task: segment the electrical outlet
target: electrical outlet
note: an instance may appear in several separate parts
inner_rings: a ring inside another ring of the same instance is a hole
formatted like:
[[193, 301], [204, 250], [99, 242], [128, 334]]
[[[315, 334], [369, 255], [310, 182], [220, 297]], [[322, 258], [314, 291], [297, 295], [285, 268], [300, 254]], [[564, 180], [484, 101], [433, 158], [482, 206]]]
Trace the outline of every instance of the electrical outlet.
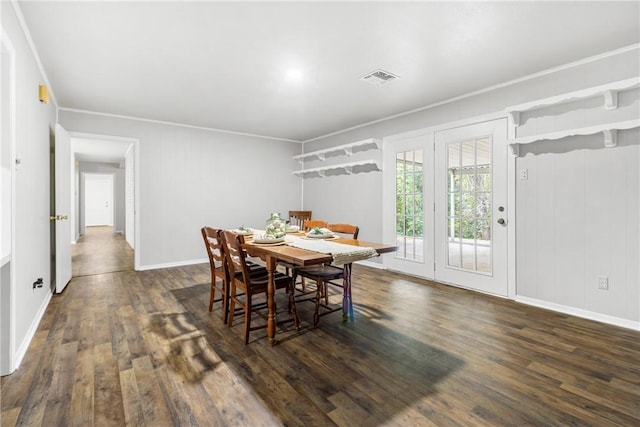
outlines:
[[608, 279], [608, 277], [604, 276], [598, 276], [598, 289], [604, 290], [608, 290], [609, 286]]
[[527, 180], [528, 178], [528, 169], [524, 168], [519, 170], [519, 179], [522, 180]]

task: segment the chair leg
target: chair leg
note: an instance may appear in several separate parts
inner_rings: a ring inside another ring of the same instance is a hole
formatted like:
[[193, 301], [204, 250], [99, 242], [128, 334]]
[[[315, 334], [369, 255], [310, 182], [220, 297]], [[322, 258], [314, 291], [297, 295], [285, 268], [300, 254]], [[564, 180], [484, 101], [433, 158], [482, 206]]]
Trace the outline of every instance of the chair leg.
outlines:
[[327, 305], [329, 304], [328, 297], [328, 286], [327, 284], [323, 282], [323, 291], [325, 299], [325, 305]]
[[251, 312], [252, 302], [251, 293], [247, 291], [245, 294], [245, 303], [244, 310], [245, 318], [244, 341], [245, 345], [247, 345], [249, 340], [250, 327], [251, 319]]
[[317, 328], [319, 324], [319, 311], [320, 303], [322, 296], [322, 292], [321, 290], [324, 284], [321, 281], [317, 280], [315, 303], [315, 309], [313, 319], [313, 328]]
[[229, 294], [229, 292], [228, 285], [226, 280], [223, 280], [222, 283], [222, 319], [225, 324], [227, 323], [228, 319]]
[[228, 316], [228, 327], [232, 327], [234, 318], [236, 299], [236, 286], [232, 284], [231, 289], [231, 295], [229, 299], [230, 303], [229, 305]]
[[213, 311], [212, 310], [213, 305], [215, 297], [215, 281], [216, 279], [214, 275], [211, 280], [210, 298], [209, 305], [209, 312]]
[[294, 325], [295, 325], [296, 330], [299, 330], [299, 318], [297, 313], [297, 309], [295, 299], [295, 282], [292, 281], [290, 286], [289, 295], [289, 312], [293, 314]]

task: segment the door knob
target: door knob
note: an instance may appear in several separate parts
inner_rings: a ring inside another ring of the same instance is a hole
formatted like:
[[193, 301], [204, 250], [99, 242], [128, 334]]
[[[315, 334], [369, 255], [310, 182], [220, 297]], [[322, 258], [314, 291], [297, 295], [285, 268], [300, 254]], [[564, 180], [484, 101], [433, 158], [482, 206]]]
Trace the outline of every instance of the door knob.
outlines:
[[503, 225], [504, 225], [506, 221], [502, 218], [499, 218], [497, 221], [498, 224]]

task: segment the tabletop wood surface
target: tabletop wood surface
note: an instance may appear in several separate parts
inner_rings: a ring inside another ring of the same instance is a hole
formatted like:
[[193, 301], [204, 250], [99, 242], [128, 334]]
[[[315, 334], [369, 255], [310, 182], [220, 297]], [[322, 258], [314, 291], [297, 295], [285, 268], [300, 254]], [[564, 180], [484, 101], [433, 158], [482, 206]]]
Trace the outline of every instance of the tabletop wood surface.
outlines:
[[[275, 257], [279, 260], [302, 266], [323, 263], [329, 263], [333, 260], [331, 255], [294, 247], [286, 244], [282, 245], [266, 245], [254, 244], [251, 240], [247, 239], [244, 246], [245, 250], [252, 256], [264, 257], [268, 255]], [[346, 238], [331, 239], [332, 242], [362, 247], [369, 247], [375, 249], [380, 254], [393, 252], [398, 249], [396, 246]]]

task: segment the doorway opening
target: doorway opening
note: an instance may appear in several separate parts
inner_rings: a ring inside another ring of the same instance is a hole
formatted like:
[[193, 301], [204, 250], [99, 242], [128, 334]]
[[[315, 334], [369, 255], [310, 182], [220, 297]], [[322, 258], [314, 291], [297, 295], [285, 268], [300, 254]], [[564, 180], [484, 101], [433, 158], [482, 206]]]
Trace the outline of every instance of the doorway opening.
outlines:
[[137, 140], [126, 138], [71, 132], [71, 152], [73, 164], [71, 222], [72, 262], [73, 277], [129, 270], [133, 270], [138, 261], [135, 246], [137, 230], [135, 216], [137, 200], [136, 194], [137, 180]]

